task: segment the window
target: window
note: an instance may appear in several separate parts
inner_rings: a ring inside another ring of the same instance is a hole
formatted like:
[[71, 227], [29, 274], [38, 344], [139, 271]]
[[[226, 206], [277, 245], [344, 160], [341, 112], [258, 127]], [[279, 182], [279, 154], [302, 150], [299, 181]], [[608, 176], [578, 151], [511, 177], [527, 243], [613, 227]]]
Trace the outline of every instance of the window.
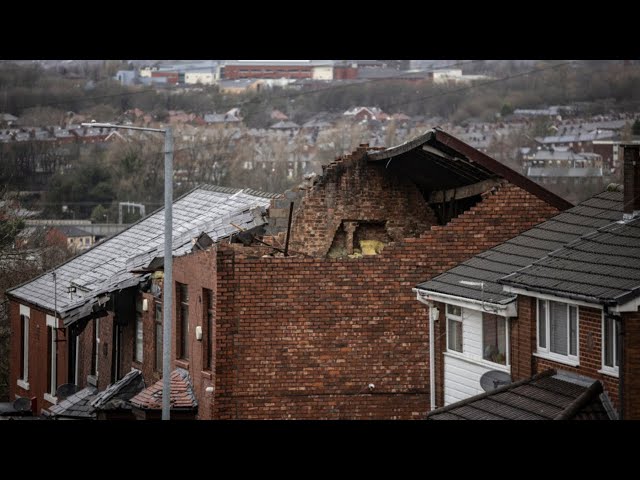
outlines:
[[507, 344], [508, 330], [506, 318], [494, 315], [483, 313], [482, 325], [483, 349], [483, 359], [503, 365], [507, 365]]
[[154, 367], [155, 371], [162, 371], [163, 359], [163, 324], [162, 305], [159, 303], [155, 303], [155, 317], [154, 321], [155, 325], [155, 356]]
[[100, 319], [96, 317], [94, 324], [94, 340], [92, 346], [92, 356], [91, 371], [91, 375], [97, 378], [98, 376], [99, 351], [100, 338], [99, 335], [99, 329]]
[[47, 314], [46, 318], [47, 332], [47, 368], [48, 388], [47, 393], [52, 397], [54, 397], [57, 389], [57, 341], [56, 318]]
[[203, 317], [206, 323], [205, 323], [203, 343], [203, 369], [207, 370], [211, 370], [212, 363], [211, 359], [213, 352], [214, 313], [214, 298], [213, 291], [209, 289], [203, 289], [203, 309], [204, 307]]
[[461, 352], [463, 351], [462, 331], [462, 324], [461, 307], [447, 304], [446, 314], [447, 322], [447, 340], [448, 350], [452, 351]]
[[538, 352], [550, 354], [552, 356], [558, 356], [578, 362], [578, 350], [577, 346], [578, 332], [578, 311], [577, 307], [569, 304], [547, 300], [538, 299]]
[[30, 313], [29, 308], [21, 305], [20, 308], [20, 338], [21, 343], [20, 368], [21, 376], [20, 380], [25, 383], [21, 386], [28, 389], [27, 383], [28, 381], [28, 367], [29, 345], [29, 315]]
[[136, 362], [143, 363], [143, 330], [142, 307], [142, 298], [137, 298], [136, 303], [135, 329], [134, 348], [134, 358]]
[[604, 370], [610, 373], [618, 374], [619, 366], [619, 357], [620, 355], [618, 337], [618, 321], [613, 317], [608, 317], [603, 314], [603, 331], [602, 335], [603, 339], [602, 343], [603, 347], [602, 357]]
[[177, 298], [177, 307], [178, 347], [178, 358], [183, 359], [188, 359], [188, 339], [189, 341], [188, 332], [189, 311], [188, 306], [189, 297], [188, 294], [188, 285], [176, 282]]

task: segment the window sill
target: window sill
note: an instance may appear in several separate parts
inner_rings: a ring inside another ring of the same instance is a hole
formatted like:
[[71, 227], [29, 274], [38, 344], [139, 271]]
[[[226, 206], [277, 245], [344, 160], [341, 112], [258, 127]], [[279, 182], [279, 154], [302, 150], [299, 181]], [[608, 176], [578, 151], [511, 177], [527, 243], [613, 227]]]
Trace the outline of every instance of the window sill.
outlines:
[[88, 375], [87, 378], [87, 383], [92, 386], [97, 387], [98, 383], [98, 377], [93, 375]]
[[204, 378], [210, 380], [213, 378], [213, 375], [211, 371], [201, 371], [201, 375], [203, 379]]
[[555, 362], [570, 366], [577, 367], [580, 365], [578, 360], [563, 356], [546, 353], [535, 352], [532, 354], [536, 357]]
[[57, 397], [53, 396], [48, 393], [44, 393], [43, 397], [45, 401], [46, 401], [52, 404], [57, 404]]
[[619, 378], [619, 370], [606, 367], [604, 367], [600, 370], [598, 370], [598, 373], [602, 374], [616, 378]]
[[184, 359], [178, 359], [175, 361], [176, 367], [177, 367], [189, 370], [189, 361]]
[[20, 379], [18, 379], [17, 382], [17, 386], [25, 390], [30, 390], [30, 385], [27, 381]]
[[482, 359], [475, 357], [470, 357], [458, 352], [447, 351], [443, 353], [443, 355], [451, 357], [487, 368], [492, 369], [503, 371], [510, 374], [510, 366], [492, 362]]

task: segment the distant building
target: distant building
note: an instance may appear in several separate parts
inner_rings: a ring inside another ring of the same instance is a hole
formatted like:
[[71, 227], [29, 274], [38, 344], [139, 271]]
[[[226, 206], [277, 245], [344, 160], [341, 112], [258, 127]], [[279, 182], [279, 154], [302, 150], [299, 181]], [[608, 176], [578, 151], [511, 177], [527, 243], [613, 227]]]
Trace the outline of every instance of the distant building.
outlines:
[[239, 60], [237, 61], [226, 61], [223, 67], [222, 76], [225, 80], [242, 79], [276, 79], [280, 78], [303, 79], [333, 80], [333, 61], [303, 60], [290, 61], [268, 60]]
[[51, 228], [47, 234], [47, 239], [50, 240], [57, 236], [62, 237], [66, 242], [68, 249], [74, 252], [77, 252], [89, 249], [95, 242], [95, 236], [75, 226], [56, 226]]
[[115, 79], [121, 83], [119, 84], [128, 86], [133, 85], [137, 83], [138, 76], [138, 72], [134, 70], [121, 70], [116, 73]]

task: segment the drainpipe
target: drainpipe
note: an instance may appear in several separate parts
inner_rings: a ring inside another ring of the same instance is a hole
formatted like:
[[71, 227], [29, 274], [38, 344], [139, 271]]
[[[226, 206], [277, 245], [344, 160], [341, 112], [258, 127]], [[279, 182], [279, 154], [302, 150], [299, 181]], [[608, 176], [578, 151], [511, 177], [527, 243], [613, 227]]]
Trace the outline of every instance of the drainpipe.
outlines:
[[[619, 353], [618, 364], [619, 373], [618, 380], [618, 401], [619, 405], [618, 412], [618, 420], [624, 420], [624, 355], [625, 357], [624, 348], [624, 340], [625, 336], [623, 319], [621, 315], [616, 315], [609, 312], [609, 305], [604, 303], [603, 310], [604, 308], [605, 321], [613, 320], [617, 322], [617, 336], [616, 341], [618, 346], [618, 351], [616, 355]], [[604, 349], [604, 337], [601, 342]]]
[[434, 329], [434, 325], [435, 319], [439, 314], [438, 310], [433, 303], [429, 305], [429, 339], [430, 361], [430, 410], [433, 411], [436, 407], [436, 393], [435, 370], [435, 352]]
[[436, 386], [435, 373], [435, 351], [434, 328], [434, 322], [438, 319], [439, 311], [434, 302], [425, 300], [416, 289], [412, 290], [416, 293], [417, 300], [429, 307], [429, 353], [430, 383], [429, 387], [430, 395], [430, 412], [436, 408], [436, 391], [435, 384]]

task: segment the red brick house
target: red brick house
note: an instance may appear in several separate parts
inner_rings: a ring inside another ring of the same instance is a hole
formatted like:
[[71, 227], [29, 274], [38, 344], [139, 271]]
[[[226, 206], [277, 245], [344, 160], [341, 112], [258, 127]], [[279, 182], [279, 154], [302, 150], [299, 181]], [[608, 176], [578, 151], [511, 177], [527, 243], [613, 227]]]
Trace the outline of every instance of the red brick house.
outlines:
[[[624, 191], [613, 188], [594, 197], [418, 286], [415, 290], [420, 301], [429, 305], [433, 338], [431, 379], [436, 388], [432, 389], [431, 406], [431, 418], [513, 418], [513, 407], [521, 408], [523, 400], [528, 402], [528, 415], [538, 416], [543, 411], [552, 418], [567, 418], [556, 398], [545, 402], [542, 397], [523, 399], [522, 394], [514, 396], [514, 390], [526, 382], [529, 393], [544, 372], [554, 371], [554, 376], [545, 380], [558, 395], [585, 386], [602, 405], [613, 404], [618, 414], [609, 412], [609, 418], [640, 419], [638, 362], [640, 358], [639, 302], [640, 292], [640, 157], [638, 146], [629, 145], [624, 148]], [[490, 375], [503, 378], [504, 384], [496, 397], [483, 382]], [[565, 406], [576, 415], [581, 410], [570, 403]]]
[[[186, 222], [174, 239], [174, 295], [172, 365], [182, 372], [197, 401], [193, 403], [201, 419], [254, 419], [424, 418], [429, 406], [429, 342], [427, 309], [416, 301], [410, 287], [526, 230], [572, 205], [444, 132], [435, 129], [407, 143], [388, 149], [370, 149], [366, 145], [327, 166], [322, 175], [300, 188], [272, 199], [258, 195], [237, 204], [239, 192], [226, 196], [227, 213], [201, 222], [192, 221], [217, 201], [204, 195], [195, 208], [189, 204], [200, 191], [175, 202], [174, 217]], [[45, 330], [45, 316], [53, 322], [52, 281], [35, 280], [9, 291], [13, 334], [11, 380], [12, 395], [35, 397], [46, 408], [53, 402], [54, 383], [75, 382], [81, 387], [93, 382], [102, 390], [132, 367], [142, 370], [147, 386], [160, 380], [162, 303], [161, 228], [149, 223], [126, 238], [136, 246], [119, 257], [116, 267], [95, 265], [66, 276], [56, 291], [68, 297], [67, 286], [77, 286], [82, 296], [58, 308], [58, 327]], [[245, 203], [260, 200], [270, 205], [266, 219]], [[22, 360], [40, 363], [37, 373], [25, 372]], [[48, 358], [53, 358], [47, 347], [56, 352], [56, 374], [51, 374]], [[103, 243], [124, 246], [124, 232]], [[50, 332], [64, 342], [44, 341], [42, 332]], [[154, 410], [147, 397], [135, 408]], [[76, 259], [100, 250], [100, 244]], [[294, 211], [288, 227], [290, 202]], [[144, 236], [153, 235], [152, 245]]]

